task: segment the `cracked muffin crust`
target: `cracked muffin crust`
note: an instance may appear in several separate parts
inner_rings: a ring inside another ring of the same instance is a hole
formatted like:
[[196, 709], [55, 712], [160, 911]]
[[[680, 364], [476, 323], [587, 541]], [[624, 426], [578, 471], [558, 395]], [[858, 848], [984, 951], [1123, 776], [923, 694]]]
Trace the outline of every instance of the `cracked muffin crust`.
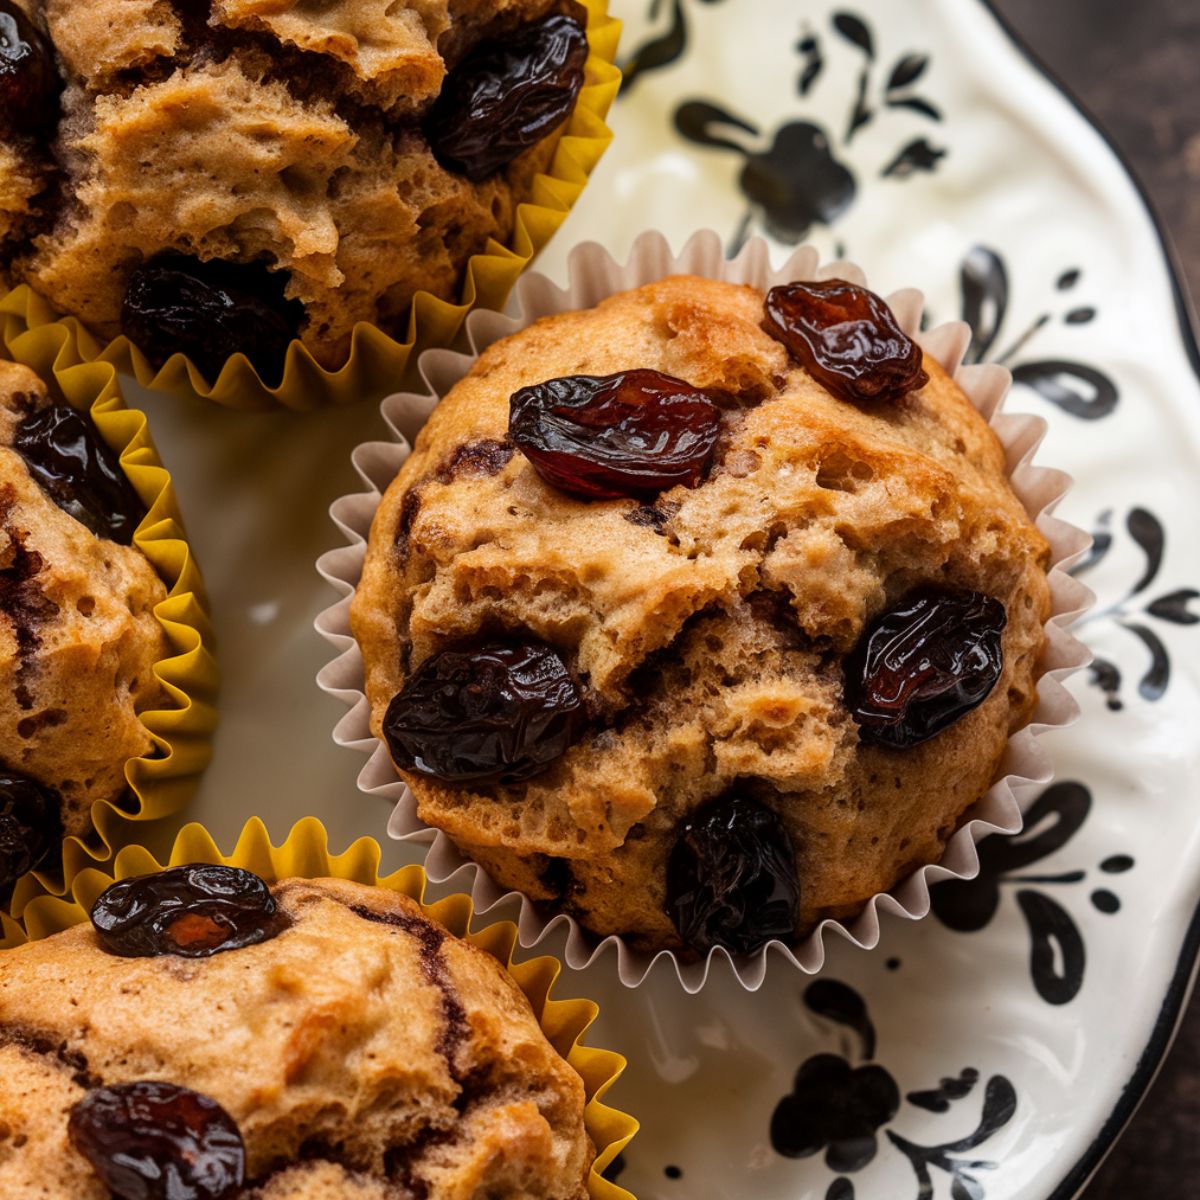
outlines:
[[[41, 380], [26, 367], [0, 360], [0, 772], [4, 772], [2, 861], [7, 868], [17, 830], [6, 822], [22, 822], [19, 803], [13, 812], [12, 776], [25, 777], [48, 794], [67, 834], [82, 834], [89, 828], [91, 806], [98, 801], [120, 802], [126, 790], [125, 762], [150, 751], [154, 743], [137, 715], [165, 699], [153, 666], [167, 654], [165, 635], [152, 610], [167, 594], [161, 578], [139, 550], [96, 532], [60, 503], [75, 504], [92, 483], [68, 479], [58, 501], [30, 469], [29, 427], [59, 411]], [[130, 535], [140, 516], [132, 499], [122, 527]]]
[[521, 990], [495, 958], [450, 935], [401, 894], [337, 879], [290, 879], [270, 888], [278, 908], [274, 937], [202, 958], [117, 956], [104, 949], [93, 926], [85, 924], [6, 953], [0, 961], [0, 1056], [6, 1081], [0, 1101], [0, 1192], [49, 1200], [106, 1200], [110, 1193], [68, 1134], [68, 1115], [91, 1093], [148, 1080], [184, 1087], [214, 1100], [234, 1122], [244, 1145], [244, 1186], [228, 1193], [249, 1200], [467, 1200], [491, 1195], [512, 1200], [583, 1200], [593, 1151], [583, 1125], [583, 1081], [549, 1044]]
[[[266, 295], [322, 366], [341, 367], [355, 323], [368, 321], [398, 333], [417, 290], [452, 299], [469, 256], [511, 236], [515, 212], [553, 156], [554, 129], [505, 165], [476, 182], [436, 157], [420, 124], [456, 67], [479, 45], [505, 39], [551, 13], [564, 12], [582, 21], [582, 10], [568, 0], [335, 0], [317, 5], [288, 0], [106, 0], [84, 6], [70, 0], [3, 0], [20, 6], [49, 37], [64, 84], [60, 118], [48, 130], [0, 129], [0, 266], [106, 338], [122, 333], [122, 307], [136, 270], [162, 253], [234, 264], [249, 272], [247, 286]], [[149, 357], [163, 359], [177, 346], [142, 345]]]
[[[770, 810], [785, 828], [799, 892], [792, 935], [798, 938], [824, 917], [848, 917], [915, 868], [936, 861], [964, 814], [991, 784], [1011, 733], [1027, 722], [1036, 703], [1035, 677], [1049, 605], [1048, 547], [1008, 485], [1001, 445], [960, 389], [928, 355], [922, 363], [929, 381], [893, 404], [863, 405], [836, 398], [767, 331], [763, 295], [745, 286], [675, 276], [610, 298], [590, 310], [553, 315], [490, 347], [437, 407], [375, 516], [350, 623], [362, 652], [373, 733], [383, 738], [392, 700], [435, 655], [500, 637], [532, 638], [555, 649], [577, 682], [588, 719], [584, 732], [543, 772], [520, 780], [449, 782], [406, 764], [400, 773], [414, 794], [420, 819], [442, 830], [501, 883], [564, 908], [597, 934], [621, 934], [646, 950], [685, 946], [668, 911], [668, 873], [682, 829], [710, 804], [734, 792]], [[547, 379], [635, 370], [660, 371], [720, 399], [720, 432], [705, 480], [645, 499], [580, 500], [549, 484], [509, 439], [510, 395]], [[847, 661], [880, 615], [925, 586], [984, 593], [1006, 609], [1002, 671], [984, 701], [924, 743], [899, 751], [863, 738], [846, 696]]]

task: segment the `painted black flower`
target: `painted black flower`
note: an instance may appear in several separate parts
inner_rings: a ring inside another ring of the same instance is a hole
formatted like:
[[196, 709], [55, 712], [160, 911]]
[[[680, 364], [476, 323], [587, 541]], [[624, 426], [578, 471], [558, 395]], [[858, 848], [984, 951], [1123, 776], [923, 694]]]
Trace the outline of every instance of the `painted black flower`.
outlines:
[[[916, 1200], [929, 1200], [933, 1193], [932, 1169], [949, 1175], [953, 1200], [983, 1200], [985, 1193], [976, 1173], [994, 1168], [994, 1161], [958, 1156], [976, 1149], [1013, 1118], [1017, 1104], [1016, 1092], [1006, 1077], [997, 1074], [987, 1078], [979, 1120], [973, 1132], [956, 1141], [927, 1145], [907, 1139], [888, 1126], [901, 1108], [901, 1093], [891, 1073], [875, 1061], [876, 1033], [862, 995], [847, 985], [831, 978], [812, 982], [802, 995], [806, 1009], [853, 1032], [864, 1064], [855, 1068], [846, 1057], [826, 1052], [808, 1057], [798, 1070], [792, 1091], [776, 1105], [770, 1123], [771, 1144], [777, 1153], [790, 1158], [808, 1158], [824, 1150], [826, 1166], [835, 1174], [825, 1193], [825, 1200], [854, 1200], [855, 1190], [850, 1175], [866, 1167], [880, 1150], [882, 1133], [890, 1146], [907, 1158], [917, 1182]], [[937, 1087], [908, 1092], [904, 1100], [927, 1113], [943, 1114], [972, 1094], [981, 1077], [977, 1070], [966, 1066], [957, 1075], [943, 1077]]]
[[[940, 122], [941, 111], [917, 90], [931, 62], [928, 55], [906, 51], [883, 72], [871, 26], [856, 12], [837, 11], [830, 16], [829, 31], [853, 49], [857, 57], [855, 97], [840, 134], [809, 119], [789, 119], [770, 132], [728, 108], [709, 99], [687, 99], [676, 107], [673, 119], [676, 131], [686, 140], [709, 149], [731, 152], [743, 158], [737, 185], [747, 201], [747, 209], [729, 243], [729, 253], [737, 253], [756, 224], [776, 240], [790, 245], [800, 242], [814, 225], [830, 225], [851, 206], [859, 190], [863, 163], [852, 169], [844, 153], [859, 132], [883, 116], [914, 114], [927, 121]], [[672, 0], [669, 27], [640, 44], [625, 63], [623, 95], [628, 96], [633, 80], [673, 64], [685, 53], [690, 34], [688, 14], [680, 0]], [[934, 170], [947, 151], [919, 136], [903, 142], [885, 163], [872, 167], [882, 179], [901, 180]], [[826, 71], [825, 34], [805, 28], [793, 48], [798, 57], [796, 87], [800, 97], [807, 97]], [[650, 19], [658, 18], [663, 5], [651, 0]]]
[[809, 1058], [797, 1072], [792, 1093], [779, 1102], [772, 1119], [771, 1140], [776, 1151], [788, 1157], [804, 1158], [824, 1150], [826, 1164], [835, 1172], [855, 1172], [870, 1163], [877, 1151], [877, 1131], [895, 1116], [900, 1104], [900, 1092], [888, 1071], [875, 1064], [854, 1068], [841, 1056], [822, 1054]]

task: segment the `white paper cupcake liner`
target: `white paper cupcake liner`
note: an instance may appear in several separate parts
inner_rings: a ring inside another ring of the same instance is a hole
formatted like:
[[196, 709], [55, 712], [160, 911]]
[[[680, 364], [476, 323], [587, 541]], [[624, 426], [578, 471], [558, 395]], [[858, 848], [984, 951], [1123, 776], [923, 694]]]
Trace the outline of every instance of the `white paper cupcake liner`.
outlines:
[[348, 623], [351, 597], [361, 575], [371, 522], [383, 493], [410, 452], [410, 443], [440, 398], [466, 374], [483, 348], [549, 314], [592, 306], [611, 294], [681, 272], [750, 285], [761, 291], [783, 282], [835, 277], [865, 284], [863, 272], [848, 262], [820, 266], [815, 248], [798, 248], [778, 270], [772, 269], [766, 244], [755, 238], [731, 261], [725, 260], [719, 235], [705, 230], [692, 236], [677, 257], [659, 232], [642, 233], [622, 266], [596, 243], [581, 244], [571, 254], [566, 289], [537, 274], [525, 275], [515, 289], [508, 314], [474, 311], [465, 324], [471, 353], [430, 350], [418, 360], [424, 391], [391, 395], [380, 406], [394, 440], [363, 444], [352, 459], [368, 490], [336, 500], [330, 513], [348, 543], [321, 556], [317, 568], [342, 597], [316, 619], [316, 627], [338, 654], [318, 675], [318, 684], [350, 709], [334, 729], [334, 741], [369, 756], [358, 778], [359, 789], [394, 805], [387, 832], [397, 840], [428, 844], [424, 865], [431, 879], [440, 882], [462, 870], [470, 877], [475, 910], [482, 915], [508, 900], [519, 905], [520, 944], [535, 947], [560, 930], [565, 933], [564, 959], [573, 968], [584, 968], [606, 953], [615, 953], [619, 978], [627, 987], [638, 987], [655, 967], [669, 962], [687, 993], [702, 989], [712, 971], [728, 968], [748, 991], [760, 988], [772, 958], [813, 974], [825, 963], [825, 938], [837, 933], [864, 950], [879, 944], [881, 912], [918, 920], [930, 912], [930, 885], [945, 879], [971, 879], [978, 875], [977, 841], [991, 833], [1014, 834], [1022, 829], [1023, 811], [1053, 777], [1052, 762], [1039, 740], [1044, 731], [1073, 723], [1080, 711], [1062, 681], [1090, 661], [1090, 652], [1067, 629], [1095, 600], [1089, 589], [1066, 573], [1091, 545], [1089, 534], [1051, 515], [1072, 482], [1066, 473], [1032, 464], [1047, 427], [1042, 417], [1001, 412], [1012, 378], [1007, 370], [995, 365], [962, 365], [971, 335], [967, 325], [955, 321], [921, 333], [922, 293], [908, 288], [887, 298], [901, 326], [952, 375], [1004, 445], [1010, 485], [1051, 546], [1051, 615], [1045, 626], [1047, 640], [1037, 684], [1038, 704], [1031, 723], [1010, 739], [995, 782], [965, 817], [938, 863], [918, 869], [889, 891], [872, 897], [857, 916], [846, 921], [825, 920], [793, 948], [776, 940], [749, 957], [735, 957], [719, 947], [702, 960], [687, 963], [668, 950], [652, 955], [632, 949], [621, 937], [598, 938], [565, 914], [550, 914], [520, 894], [504, 889], [461, 854], [448, 837], [418, 819], [415, 798], [397, 776], [386, 747], [371, 734], [362, 660]]

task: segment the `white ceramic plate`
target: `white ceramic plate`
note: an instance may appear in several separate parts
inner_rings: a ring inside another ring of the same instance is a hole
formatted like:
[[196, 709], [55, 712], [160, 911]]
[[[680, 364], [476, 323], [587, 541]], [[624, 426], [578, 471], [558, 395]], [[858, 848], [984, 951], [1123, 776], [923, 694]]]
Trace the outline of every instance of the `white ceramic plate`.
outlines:
[[[639, 67], [613, 115], [617, 141], [540, 268], [560, 279], [571, 243], [594, 238], [622, 256], [639, 230], [655, 225], [678, 237], [707, 224], [736, 240], [765, 231], [783, 250], [803, 237], [862, 263], [879, 290], [920, 285], [936, 320], [963, 313], [979, 328], [977, 353], [1008, 362], [1019, 380], [1010, 405], [1046, 415], [1052, 427], [1040, 460], [1072, 471], [1079, 481], [1062, 514], [1099, 534], [1085, 577], [1102, 599], [1083, 632], [1099, 657], [1096, 671], [1074, 683], [1085, 714], [1076, 729], [1048, 740], [1060, 774], [1019, 839], [984, 843], [984, 875], [936, 892], [937, 915], [917, 925], [887, 920], [880, 949], [868, 955], [837, 946], [817, 981], [779, 970], [755, 996], [724, 980], [689, 998], [665, 971], [633, 993], [619, 987], [610, 959], [565, 979], [563, 989], [602, 1001], [596, 1040], [626, 1052], [632, 1067], [613, 1098], [644, 1122], [619, 1178], [643, 1200], [929, 1200], [1067, 1200], [1081, 1188], [1151, 1082], [1189, 989], [1200, 935], [1197, 794], [1200, 759], [1200, 562], [1194, 533], [1200, 504], [1200, 360], [1159, 237], [1132, 180], [1103, 139], [1012, 42], [980, 0], [857, 0], [850, 6], [771, 0], [613, 0]], [[357, 487], [348, 452], [385, 431], [374, 410], [254, 416], [145, 396], [163, 457], [172, 468], [215, 603], [225, 681], [216, 757], [192, 813], [228, 845], [248, 815], [262, 814], [278, 839], [301, 814], [321, 816], [338, 845], [363, 832], [383, 837], [388, 807], [356, 793], [360, 758], [330, 741], [341, 708], [313, 682], [329, 651], [310, 623], [332, 597], [312, 565], [339, 537], [325, 514], [330, 500]], [[394, 865], [414, 849], [389, 846]]]

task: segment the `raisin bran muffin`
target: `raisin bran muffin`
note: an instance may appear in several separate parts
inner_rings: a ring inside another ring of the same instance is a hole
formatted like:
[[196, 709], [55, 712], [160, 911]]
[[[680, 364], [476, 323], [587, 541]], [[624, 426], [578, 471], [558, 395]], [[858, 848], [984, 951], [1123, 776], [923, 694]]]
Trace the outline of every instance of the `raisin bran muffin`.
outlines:
[[[0, 956], [0, 1054], [6, 1083], [0, 1098], [0, 1192], [56, 1200], [104, 1200], [116, 1196], [196, 1195], [221, 1200], [470, 1200], [583, 1200], [594, 1149], [584, 1129], [583, 1081], [549, 1044], [524, 994], [495, 958], [449, 934], [402, 894], [338, 879], [290, 879], [269, 887], [249, 871], [195, 864], [119, 882], [100, 896], [87, 923]], [[136, 1149], [148, 1164], [133, 1187], [121, 1184], [116, 1156]], [[198, 1190], [165, 1191], [161, 1182], [173, 1173]], [[142, 1126], [135, 1136], [128, 1116], [140, 1101]]]
[[529, 197], [535, 175], [549, 166], [555, 139], [581, 88], [587, 50], [584, 9], [568, 0], [332, 0], [318, 5], [269, 0], [0, 0], [0, 21], [19, 48], [0, 60], [0, 266], [107, 339], [125, 331], [157, 364], [181, 349], [212, 379], [231, 352], [244, 350], [259, 369], [277, 378], [289, 340], [298, 335], [321, 365], [337, 369], [347, 359], [354, 324], [367, 321], [398, 333], [418, 289], [453, 298], [468, 258], [512, 233], [516, 205]]
[[120, 802], [126, 790], [125, 762], [152, 750], [152, 739], [137, 714], [164, 701], [153, 667], [167, 652], [164, 631], [152, 612], [167, 590], [149, 561], [130, 543], [144, 512], [115, 455], [100, 439], [88, 416], [52, 400], [40, 378], [24, 366], [0, 360], [0, 891], [51, 854], [64, 833], [82, 835], [90, 826], [90, 807], [98, 801]]
[[609, 298], [592, 309], [548, 317], [489, 348], [436, 408], [377, 511], [350, 620], [363, 657], [373, 733], [385, 740], [425, 822], [442, 830], [501, 883], [570, 912], [595, 934], [620, 934], [642, 949], [752, 951], [772, 937], [795, 941], [823, 918], [846, 918], [916, 868], [937, 860], [965, 813], [990, 786], [1010, 735], [1030, 719], [1049, 600], [1047, 544], [1006, 482], [1004, 449], [958, 385], [902, 333], [883, 301], [853, 284], [791, 285], [770, 292], [693, 277], [673, 277]]

